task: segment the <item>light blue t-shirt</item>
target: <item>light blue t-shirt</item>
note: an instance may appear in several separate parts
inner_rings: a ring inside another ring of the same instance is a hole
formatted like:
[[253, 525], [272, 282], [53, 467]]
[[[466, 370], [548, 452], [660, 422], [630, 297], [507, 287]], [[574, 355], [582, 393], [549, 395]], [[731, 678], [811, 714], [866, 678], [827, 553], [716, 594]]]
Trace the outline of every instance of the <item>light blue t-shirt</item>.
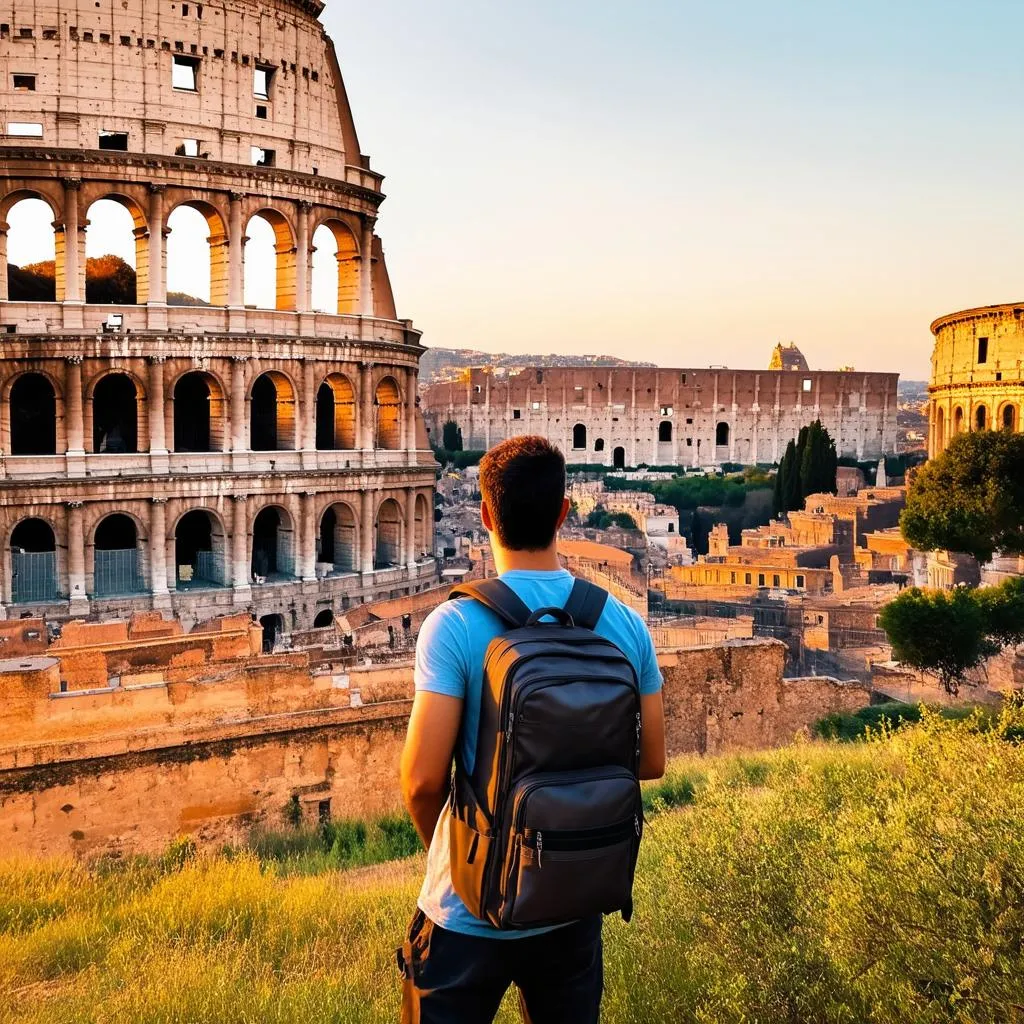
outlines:
[[[483, 681], [483, 663], [488, 643], [507, 628], [495, 614], [473, 599], [463, 598], [443, 603], [426, 618], [418, 636], [415, 665], [415, 688], [464, 700], [461, 755], [468, 770], [474, 765]], [[452, 888], [450, 869], [448, 814], [442, 811], [428, 853], [427, 872], [418, 900], [418, 906], [435, 925], [458, 933], [493, 938], [521, 938], [551, 930], [547, 928], [501, 931], [472, 915]], [[618, 646], [635, 667], [642, 696], [658, 692], [663, 684], [652, 640], [642, 617], [614, 597], [610, 595], [595, 631]], [[566, 605], [575, 578], [568, 571], [530, 571], [512, 570], [500, 576], [531, 609]]]

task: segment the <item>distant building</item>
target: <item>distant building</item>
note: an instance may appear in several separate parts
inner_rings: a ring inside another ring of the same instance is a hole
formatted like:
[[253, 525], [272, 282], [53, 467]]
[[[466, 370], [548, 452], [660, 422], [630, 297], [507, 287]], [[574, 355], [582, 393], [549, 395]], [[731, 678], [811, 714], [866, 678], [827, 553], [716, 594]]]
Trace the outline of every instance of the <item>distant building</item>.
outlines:
[[769, 363], [769, 370], [779, 370], [805, 372], [810, 371], [806, 359], [794, 343], [791, 342], [785, 346], [781, 343], [776, 345]]

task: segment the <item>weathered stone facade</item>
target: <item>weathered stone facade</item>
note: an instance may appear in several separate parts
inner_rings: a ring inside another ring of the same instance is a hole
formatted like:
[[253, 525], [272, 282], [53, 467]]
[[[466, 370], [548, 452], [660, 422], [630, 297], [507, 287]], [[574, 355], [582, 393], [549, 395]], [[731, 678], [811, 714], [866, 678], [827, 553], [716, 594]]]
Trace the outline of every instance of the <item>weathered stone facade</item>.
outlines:
[[929, 394], [929, 458], [942, 452], [956, 433], [984, 429], [1007, 429], [1020, 432], [1024, 403], [1024, 303], [976, 308], [944, 316], [932, 323], [931, 330], [935, 338]]
[[[49, 0], [0, 25], [5, 134], [0, 141], [0, 357], [0, 615], [107, 616], [151, 608], [171, 609], [186, 623], [234, 609], [250, 609], [274, 630], [302, 628], [359, 599], [417, 591], [433, 578], [433, 463], [416, 400], [420, 336], [409, 321], [398, 320], [379, 239], [374, 234], [383, 181], [360, 151], [334, 50], [317, 18], [322, 4], [288, 0], [146, 6], [137, 0], [101, 9], [85, 0]], [[89, 208], [97, 199], [114, 199], [135, 222], [135, 305], [87, 303], [86, 227]], [[5, 231], [11, 207], [29, 197], [49, 206], [55, 231], [55, 302], [11, 300]], [[182, 205], [199, 212], [209, 225], [209, 305], [167, 305], [167, 219]], [[273, 229], [275, 279], [261, 309], [245, 305], [243, 290], [246, 229], [257, 215]], [[312, 235], [323, 225], [331, 232], [337, 263], [337, 313], [312, 310]]]
[[836, 441], [838, 454], [871, 460], [896, 450], [897, 374], [774, 370], [595, 368], [528, 369], [502, 376], [482, 367], [469, 370], [460, 381], [433, 384], [424, 391], [423, 402], [428, 431], [434, 444], [441, 444], [444, 424], [451, 420], [460, 427], [465, 449], [485, 449], [509, 436], [539, 433], [560, 445], [570, 463], [600, 464], [612, 467], [651, 465], [713, 467], [728, 463], [777, 463], [801, 428], [818, 418]]

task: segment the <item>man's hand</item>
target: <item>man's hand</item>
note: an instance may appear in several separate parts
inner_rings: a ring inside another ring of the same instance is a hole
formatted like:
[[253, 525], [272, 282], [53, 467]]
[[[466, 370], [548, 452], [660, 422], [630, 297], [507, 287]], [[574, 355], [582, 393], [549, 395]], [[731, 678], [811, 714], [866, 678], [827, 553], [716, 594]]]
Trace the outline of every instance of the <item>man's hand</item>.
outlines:
[[453, 756], [462, 716], [463, 700], [453, 697], [419, 690], [415, 696], [401, 761], [400, 776], [403, 800], [424, 846], [429, 847], [437, 822], [448, 796]]
[[641, 696], [641, 748], [639, 776], [643, 780], [651, 780], [661, 778], [665, 772], [666, 751], [663, 702], [661, 690], [655, 693]]

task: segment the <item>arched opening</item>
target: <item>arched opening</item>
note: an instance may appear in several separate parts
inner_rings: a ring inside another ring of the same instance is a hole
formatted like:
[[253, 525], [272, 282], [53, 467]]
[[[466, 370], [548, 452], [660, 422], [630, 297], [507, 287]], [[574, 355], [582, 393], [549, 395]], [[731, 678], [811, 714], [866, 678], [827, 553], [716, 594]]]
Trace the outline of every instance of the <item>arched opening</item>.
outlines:
[[415, 522], [414, 555], [417, 559], [429, 557], [432, 553], [433, 518], [426, 498], [422, 495], [417, 495], [415, 501]]
[[250, 415], [250, 446], [253, 451], [293, 450], [295, 445], [295, 396], [290, 380], [278, 371], [270, 371], [261, 375], [254, 381], [251, 392]]
[[618, 469], [625, 469], [625, 450], [623, 446], [618, 446], [613, 449], [613, 468]]
[[376, 419], [375, 448], [395, 451], [401, 447], [401, 393], [395, 380], [390, 377], [384, 377], [377, 386], [374, 399]]
[[341, 222], [330, 221], [319, 226], [313, 234], [312, 279], [312, 308], [317, 311], [333, 314], [357, 314], [359, 310], [359, 256], [358, 245], [352, 232]]
[[27, 197], [14, 203], [6, 213], [7, 229], [8, 295], [0, 297], [23, 302], [54, 302], [57, 297], [57, 254], [56, 239], [53, 227], [54, 214], [47, 202], [35, 197]]
[[375, 527], [376, 538], [374, 562], [374, 570], [399, 565], [401, 560], [402, 518], [400, 507], [394, 499], [385, 499], [379, 508]]
[[85, 255], [85, 302], [100, 304], [145, 304], [148, 300], [148, 230], [145, 217], [139, 207], [129, 199], [121, 197], [107, 197], [95, 201], [88, 209], [86, 216]]
[[987, 429], [987, 409], [985, 405], [979, 405], [975, 411], [975, 429], [980, 431]]
[[94, 386], [92, 397], [93, 451], [99, 453], [133, 453], [138, 451], [138, 395], [135, 383], [128, 375], [121, 373], [109, 373]]
[[294, 572], [293, 549], [293, 532], [290, 518], [284, 510], [271, 506], [260, 510], [254, 522], [251, 570], [255, 583], [274, 578], [291, 578]]
[[338, 503], [327, 508], [321, 518], [318, 541], [318, 575], [349, 573], [357, 571], [358, 542], [355, 515], [351, 507], [345, 503]]
[[130, 595], [144, 591], [140, 572], [137, 529], [133, 519], [122, 513], [115, 513], [105, 517], [97, 526], [94, 537], [94, 592], [96, 596]]
[[1008, 403], [1002, 407], [1001, 418], [1001, 423], [1002, 429], [1012, 431], [1016, 429], [1016, 408], [1011, 404]]
[[662, 421], [659, 423], [658, 434], [658, 439], [660, 443], [667, 443], [672, 441], [673, 437], [673, 427], [671, 421]]
[[324, 609], [317, 613], [312, 624], [314, 629], [323, 629], [328, 628], [334, 625], [334, 612], [330, 609]]
[[9, 397], [10, 431], [10, 450], [12, 455], [56, 455], [56, 396], [53, 386], [47, 377], [38, 373], [27, 373], [18, 377], [12, 385]]
[[575, 451], [587, 448], [587, 429], [584, 424], [578, 423], [573, 426], [572, 439], [572, 447]]
[[936, 408], [935, 433], [935, 443], [938, 451], [944, 450], [946, 444], [945, 429], [945, 413], [942, 407]]
[[954, 411], [953, 420], [953, 434], [955, 435], [960, 434], [963, 430], [964, 416], [964, 412], [961, 407], [957, 406]]
[[716, 427], [716, 438], [715, 442], [716, 446], [721, 447], [728, 446], [730, 439], [730, 428], [728, 423], [724, 422], [719, 422]]
[[248, 239], [245, 245], [244, 270], [244, 301], [247, 306], [293, 311], [296, 307], [296, 250], [292, 231], [286, 219], [277, 211], [263, 210], [248, 221], [245, 232]]
[[173, 393], [174, 447], [175, 452], [205, 452], [222, 451], [224, 444], [225, 405], [223, 393], [218, 381], [210, 375], [201, 371], [192, 371], [179, 378], [175, 385]]
[[223, 219], [214, 207], [198, 201], [177, 205], [167, 218], [166, 269], [167, 301], [169, 305], [196, 306], [227, 305], [229, 276], [228, 261], [228, 235]]
[[596, 438], [594, 446], [594, 451], [599, 453], [605, 451], [605, 440], [602, 438]]
[[204, 588], [226, 585], [224, 532], [217, 518], [205, 509], [193, 509], [182, 516], [175, 529], [175, 570], [178, 589]]
[[40, 518], [29, 518], [21, 521], [13, 530], [10, 539], [11, 561], [11, 599], [13, 603], [43, 602], [58, 599], [58, 585], [55, 535], [50, 525]]
[[356, 407], [354, 390], [348, 379], [340, 374], [330, 374], [318, 388], [316, 407], [316, 449], [323, 450], [355, 449], [356, 441]]
[[269, 614], [261, 617], [259, 621], [263, 630], [262, 645], [264, 653], [272, 653], [277, 643], [284, 630], [284, 621], [282, 616], [278, 614]]

